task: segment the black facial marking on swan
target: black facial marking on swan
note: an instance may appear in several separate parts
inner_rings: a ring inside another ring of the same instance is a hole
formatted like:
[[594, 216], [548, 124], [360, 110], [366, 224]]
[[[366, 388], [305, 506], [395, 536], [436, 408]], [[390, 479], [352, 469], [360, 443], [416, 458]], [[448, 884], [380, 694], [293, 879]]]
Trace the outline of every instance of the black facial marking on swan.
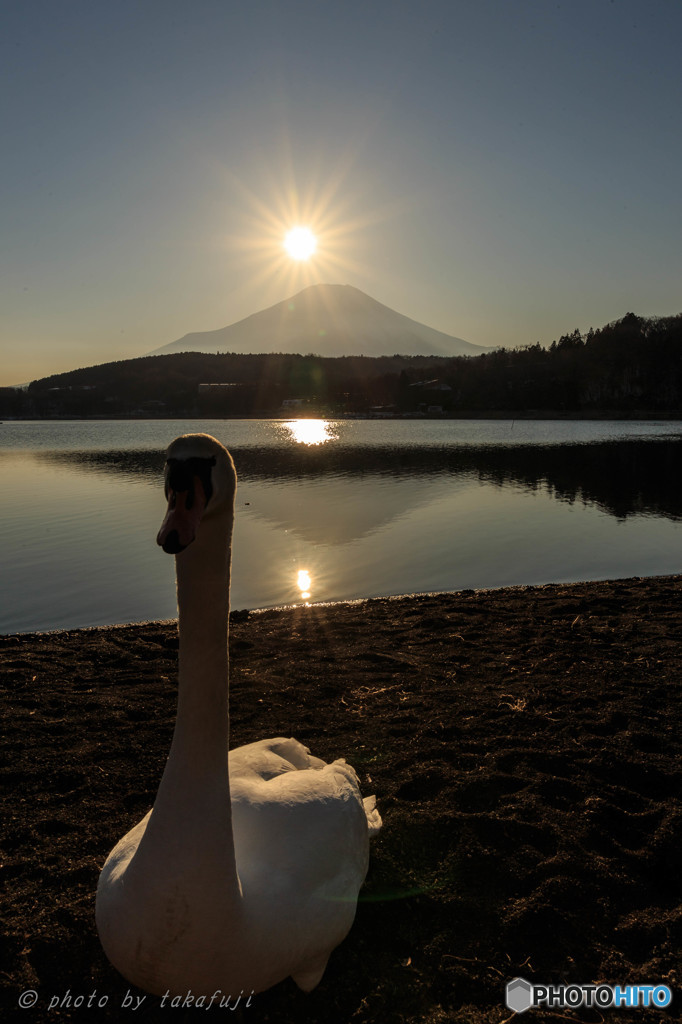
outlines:
[[194, 503], [194, 478], [199, 477], [203, 488], [207, 506], [212, 495], [211, 471], [216, 462], [216, 458], [193, 457], [186, 459], [168, 458], [166, 464], [167, 468], [166, 479], [166, 494], [168, 498], [170, 493], [189, 492], [185, 505], [186, 509], [190, 510]]

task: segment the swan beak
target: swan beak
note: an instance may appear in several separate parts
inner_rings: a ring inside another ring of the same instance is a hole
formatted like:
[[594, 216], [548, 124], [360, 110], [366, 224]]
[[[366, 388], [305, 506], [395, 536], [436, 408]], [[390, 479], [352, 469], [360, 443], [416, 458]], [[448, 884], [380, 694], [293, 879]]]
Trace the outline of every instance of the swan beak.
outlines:
[[207, 503], [201, 480], [195, 476], [193, 480], [193, 485], [189, 490], [179, 491], [170, 490], [167, 513], [157, 536], [157, 542], [168, 554], [178, 554], [194, 541], [197, 529]]

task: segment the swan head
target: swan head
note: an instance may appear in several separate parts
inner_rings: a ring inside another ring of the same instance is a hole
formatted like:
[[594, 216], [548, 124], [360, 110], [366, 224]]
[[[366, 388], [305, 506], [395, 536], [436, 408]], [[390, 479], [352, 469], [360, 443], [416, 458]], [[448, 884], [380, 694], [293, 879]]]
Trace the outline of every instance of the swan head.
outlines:
[[156, 540], [166, 553], [178, 554], [194, 541], [201, 522], [217, 515], [226, 508], [232, 509], [236, 487], [236, 473], [230, 453], [219, 441], [207, 434], [187, 434], [175, 439], [167, 449], [165, 469], [165, 491], [168, 502], [168, 509]]

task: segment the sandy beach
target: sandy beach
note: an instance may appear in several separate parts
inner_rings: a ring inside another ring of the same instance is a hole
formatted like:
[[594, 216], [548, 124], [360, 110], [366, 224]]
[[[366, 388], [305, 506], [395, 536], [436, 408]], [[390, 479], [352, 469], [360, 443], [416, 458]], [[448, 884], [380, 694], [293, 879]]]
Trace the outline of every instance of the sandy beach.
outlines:
[[384, 820], [352, 931], [333, 955], [321, 985], [307, 996], [290, 981], [229, 1009], [174, 1008], [130, 987], [104, 958], [94, 927], [94, 898], [99, 870], [110, 848], [151, 806], [163, 768], [175, 719], [177, 636], [174, 621], [0, 638], [2, 691], [3, 855], [2, 1021], [230, 1020], [243, 1022], [497, 1024], [511, 1017], [503, 1002], [506, 983], [518, 975], [534, 983], [666, 984], [674, 991], [670, 1009], [531, 1011], [527, 1021], [677, 1020], [682, 1004], [682, 656], [681, 577], [671, 577], [432, 595], [233, 614], [231, 626], [231, 745], [271, 735], [293, 735], [326, 760], [344, 755], [357, 770], [365, 793], [375, 793]]

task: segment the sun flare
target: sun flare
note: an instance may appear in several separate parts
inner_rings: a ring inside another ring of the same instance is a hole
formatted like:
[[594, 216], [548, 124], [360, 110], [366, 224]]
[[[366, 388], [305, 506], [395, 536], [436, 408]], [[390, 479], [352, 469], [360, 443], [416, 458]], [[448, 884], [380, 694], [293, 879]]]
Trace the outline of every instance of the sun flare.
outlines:
[[253, 180], [241, 179], [225, 168], [226, 195], [230, 196], [226, 212], [230, 225], [230, 231], [222, 229], [216, 240], [234, 267], [250, 272], [248, 290], [261, 305], [265, 293], [273, 303], [278, 297], [292, 295], [307, 286], [358, 276], [371, 282], [377, 267], [360, 256], [363, 251], [362, 239], [367, 231], [393, 216], [392, 209], [368, 207], [366, 194], [351, 189], [348, 178], [356, 164], [355, 154], [350, 152], [326, 167], [323, 161], [314, 181], [297, 175], [286, 160], [277, 165], [276, 174], [267, 160]]
[[224, 252], [230, 267], [239, 272], [248, 271], [248, 285], [244, 285], [244, 295], [251, 295], [261, 308], [265, 297], [273, 303], [285, 296], [292, 296], [311, 285], [358, 278], [370, 285], [377, 273], [376, 264], [366, 261], [363, 239], [367, 233], [394, 216], [392, 207], [368, 207], [366, 192], [352, 189], [348, 179], [355, 166], [356, 156], [351, 152], [325, 168], [323, 160], [311, 181], [295, 172], [285, 159], [274, 169], [267, 160], [253, 179], [241, 179], [225, 168], [226, 220], [231, 228], [220, 227], [215, 242]]
[[305, 261], [310, 259], [317, 249], [317, 239], [309, 227], [298, 227], [292, 229], [287, 233], [284, 239], [284, 247], [289, 256], [293, 259], [299, 261]]

